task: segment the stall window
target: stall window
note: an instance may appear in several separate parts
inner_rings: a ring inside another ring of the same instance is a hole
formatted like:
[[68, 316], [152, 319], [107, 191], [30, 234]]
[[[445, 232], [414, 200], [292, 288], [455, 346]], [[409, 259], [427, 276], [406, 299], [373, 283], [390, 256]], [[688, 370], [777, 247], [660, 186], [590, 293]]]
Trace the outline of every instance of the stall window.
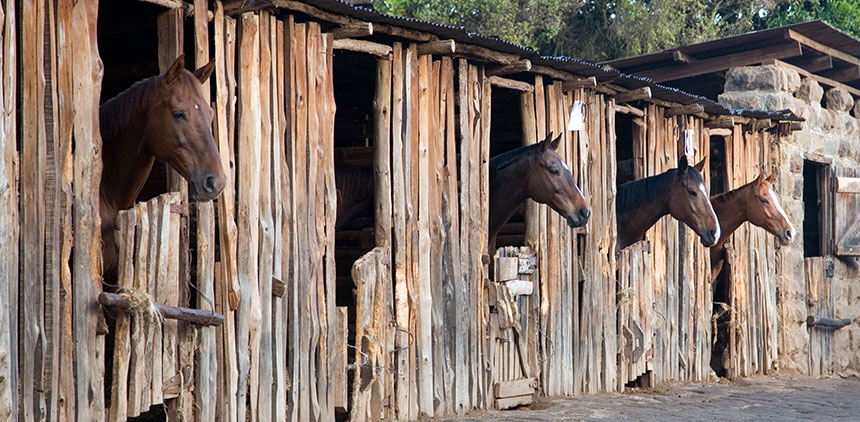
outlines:
[[804, 257], [826, 256], [831, 254], [833, 220], [831, 188], [831, 168], [829, 164], [804, 159], [803, 172], [803, 190], [804, 212], [803, 229]]

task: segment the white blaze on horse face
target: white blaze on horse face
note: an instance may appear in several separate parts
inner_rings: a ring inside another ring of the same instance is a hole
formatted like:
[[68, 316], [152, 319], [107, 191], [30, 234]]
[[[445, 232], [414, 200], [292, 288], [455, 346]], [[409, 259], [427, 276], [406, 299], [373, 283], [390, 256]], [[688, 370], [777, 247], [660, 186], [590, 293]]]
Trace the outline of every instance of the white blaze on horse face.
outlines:
[[195, 109], [199, 110], [199, 106], [200, 105], [196, 104], [194, 106]]
[[563, 168], [569, 172], [571, 171], [569, 167], [565, 161], [561, 159], [559, 159]]
[[794, 233], [794, 229], [793, 225], [781, 206], [775, 193], [771, 187], [769, 190], [769, 194], [773, 203], [777, 210], [789, 225], [792, 234]]
[[698, 187], [702, 194], [707, 198], [709, 197], [705, 186], [703, 183], [700, 183]]

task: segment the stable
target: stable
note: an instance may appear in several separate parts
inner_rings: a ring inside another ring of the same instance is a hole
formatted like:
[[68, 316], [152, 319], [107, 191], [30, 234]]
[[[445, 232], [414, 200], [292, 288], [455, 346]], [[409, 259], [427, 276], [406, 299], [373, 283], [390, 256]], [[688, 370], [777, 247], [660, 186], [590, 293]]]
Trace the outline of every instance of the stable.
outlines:
[[714, 305], [724, 351], [715, 351], [714, 367], [731, 377], [775, 373], [787, 373], [855, 375], [859, 369], [857, 324], [853, 322], [859, 311], [857, 297], [857, 179], [860, 162], [857, 145], [860, 113], [860, 41], [816, 20], [677, 48], [607, 63], [616, 69], [708, 97], [728, 107], [742, 109], [789, 110], [807, 121], [802, 125], [791, 123], [769, 142], [755, 146], [751, 152], [746, 133], [727, 132], [711, 139], [712, 155], [723, 159], [712, 161], [711, 193], [717, 193], [743, 186], [762, 172], [775, 173], [775, 192], [799, 235], [791, 245], [781, 245], [764, 230], [744, 224], [734, 236], [728, 259], [728, 270], [718, 279]]
[[[0, 302], [12, 304], [0, 313], [0, 393], [0, 416], [57, 420], [123, 420], [138, 416], [224, 420], [418, 419], [422, 415], [459, 414], [475, 408], [507, 408], [531, 402], [535, 395], [557, 396], [623, 390], [627, 385], [706, 380], [710, 373], [712, 302], [707, 251], [684, 225], [664, 217], [638, 243], [619, 251], [616, 245], [615, 193], [619, 183], [673, 169], [684, 155], [693, 164], [709, 154], [714, 136], [730, 134], [748, 142], [734, 154], [768, 162], [767, 146], [802, 119], [789, 112], [733, 111], [713, 101], [572, 58], [546, 57], [502, 40], [436, 24], [392, 17], [338, 1], [155, 1], [97, 2], [3, 2], [0, 193], [0, 243], [11, 246], [0, 260]], [[102, 145], [96, 107], [140, 78], [166, 72], [183, 53], [189, 68], [199, 69], [215, 58], [215, 70], [201, 88], [213, 111], [212, 131], [228, 181], [216, 201], [190, 202], [184, 179], [158, 162], [132, 209], [119, 214], [119, 276], [114, 297], [103, 291], [99, 207]], [[500, 232], [501, 253], [488, 250], [489, 158], [550, 136], [561, 136], [557, 149], [592, 208], [589, 223], [574, 230], [551, 208], [529, 201]], [[108, 337], [99, 321], [103, 313], [110, 324]], [[159, 308], [163, 321], [147, 312]]]

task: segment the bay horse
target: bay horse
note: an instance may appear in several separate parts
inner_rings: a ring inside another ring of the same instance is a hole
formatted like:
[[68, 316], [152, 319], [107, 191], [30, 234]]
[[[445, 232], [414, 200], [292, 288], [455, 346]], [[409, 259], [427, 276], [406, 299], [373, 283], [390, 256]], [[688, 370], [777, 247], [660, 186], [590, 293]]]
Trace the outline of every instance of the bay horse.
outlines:
[[706, 159], [693, 166], [689, 166], [686, 156], [681, 156], [678, 167], [657, 175], [628, 182], [618, 187], [616, 202], [616, 209], [618, 240], [618, 251], [642, 239], [647, 230], [666, 214], [684, 223], [698, 234], [703, 245], [707, 247], [715, 245], [720, 237], [721, 230], [719, 222], [709, 199], [708, 191], [701, 174]]
[[495, 252], [496, 237], [500, 229], [510, 218], [521, 203], [527, 198], [548, 206], [565, 218], [569, 227], [579, 227], [586, 224], [591, 214], [588, 203], [574, 180], [569, 168], [556, 151], [560, 142], [561, 136], [552, 139], [551, 132], [544, 140], [535, 144], [518, 148], [491, 158], [489, 165], [489, 234], [488, 245], [490, 255]]
[[722, 233], [716, 245], [710, 249], [712, 280], [716, 279], [720, 272], [725, 260], [725, 245], [733, 232], [745, 222], [749, 221], [753, 225], [763, 228], [768, 232], [776, 236], [781, 245], [787, 245], [793, 242], [795, 229], [781, 206], [772, 186], [774, 174], [765, 177], [762, 172], [755, 180], [729, 192], [713, 196], [711, 202], [718, 218]]
[[192, 200], [203, 201], [215, 199], [224, 188], [226, 180], [211, 127], [214, 114], [208, 102], [203, 98], [202, 83], [208, 79], [214, 68], [214, 60], [193, 72], [184, 69], [184, 56], [179, 56], [165, 73], [137, 82], [125, 91], [101, 105], [99, 110], [100, 130], [103, 142], [103, 169], [100, 185], [100, 209], [104, 264], [102, 273], [109, 277], [116, 273], [117, 253], [114, 236], [117, 213], [132, 206], [146, 181], [156, 158], [167, 163], [189, 182], [189, 193]]

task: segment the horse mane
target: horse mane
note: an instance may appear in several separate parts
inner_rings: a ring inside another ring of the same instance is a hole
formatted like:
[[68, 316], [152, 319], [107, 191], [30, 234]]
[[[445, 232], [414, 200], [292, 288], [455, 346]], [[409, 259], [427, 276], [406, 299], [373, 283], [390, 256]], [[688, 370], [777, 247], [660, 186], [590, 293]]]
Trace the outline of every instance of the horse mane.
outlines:
[[616, 203], [616, 213], [621, 214], [639, 208], [643, 204], [653, 201], [664, 189], [670, 182], [677, 172], [674, 168], [657, 175], [631, 181], [621, 185], [617, 188]]
[[516, 148], [498, 155], [491, 158], [488, 165], [490, 173], [500, 170], [518, 160], [535, 149], [540, 144], [538, 143], [530, 145]]
[[100, 106], [99, 113], [101, 137], [104, 141], [116, 138], [121, 131], [125, 129], [139, 111], [143, 105], [149, 103], [156, 94], [161, 80], [161, 75], [157, 75], [152, 77], [138, 81], [121, 93], [108, 100]]
[[750, 182], [738, 188], [716, 195], [710, 198], [712, 204], [723, 204], [731, 202], [738, 196], [740, 195], [742, 191], [750, 185]]

